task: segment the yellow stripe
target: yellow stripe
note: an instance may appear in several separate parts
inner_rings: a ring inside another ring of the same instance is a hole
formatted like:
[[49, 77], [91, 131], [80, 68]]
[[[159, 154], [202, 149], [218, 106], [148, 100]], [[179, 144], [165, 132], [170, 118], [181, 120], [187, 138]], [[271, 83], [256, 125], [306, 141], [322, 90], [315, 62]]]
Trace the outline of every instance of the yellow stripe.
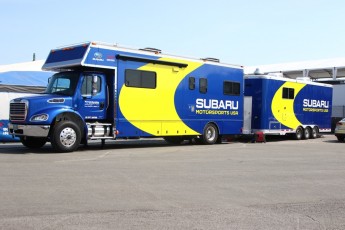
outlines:
[[[294, 108], [294, 103], [297, 96], [301, 89], [307, 85], [305, 84], [298, 83], [292, 82], [286, 82], [278, 89], [273, 98], [271, 108], [273, 114], [276, 119], [282, 124], [292, 129], [296, 129], [297, 127], [301, 125], [301, 123], [297, 118], [295, 115]], [[282, 94], [284, 86], [286, 88], [294, 88], [294, 99], [286, 99], [282, 98]]]
[[158, 136], [173, 135], [200, 135], [198, 133], [187, 126], [178, 115], [175, 108], [174, 99], [175, 92], [179, 84], [186, 75], [198, 68], [203, 64], [201, 63], [184, 61], [167, 58], [162, 58], [159, 60], [184, 63], [189, 65], [185, 68], [180, 68], [171, 66], [154, 64], [148, 64], [138, 69], [141, 70], [153, 71], [157, 73], [157, 85], [156, 89], [136, 88], [123, 86], [121, 89], [119, 99], [119, 103], [121, 111], [125, 118], [134, 126], [150, 134]]

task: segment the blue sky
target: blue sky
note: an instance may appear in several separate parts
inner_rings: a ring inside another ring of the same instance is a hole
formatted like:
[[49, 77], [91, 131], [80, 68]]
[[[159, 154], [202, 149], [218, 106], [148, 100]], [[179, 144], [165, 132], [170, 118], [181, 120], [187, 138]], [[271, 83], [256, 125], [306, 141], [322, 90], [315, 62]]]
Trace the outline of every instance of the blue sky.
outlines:
[[156, 47], [166, 53], [199, 58], [204, 57], [217, 57], [223, 62], [248, 66], [343, 57], [345, 56], [345, 0], [290, 0], [286, 1], [268, 0], [172, 0], [168, 1], [158, 0], [100, 0], [96, 1], [50, 0], [0, 0], [0, 65], [28, 61], [32, 61], [32, 54], [36, 53], [36, 59], [45, 59], [51, 49], [65, 45], [87, 41], [101, 41], [109, 43], [116, 43], [138, 48], [147, 47]]

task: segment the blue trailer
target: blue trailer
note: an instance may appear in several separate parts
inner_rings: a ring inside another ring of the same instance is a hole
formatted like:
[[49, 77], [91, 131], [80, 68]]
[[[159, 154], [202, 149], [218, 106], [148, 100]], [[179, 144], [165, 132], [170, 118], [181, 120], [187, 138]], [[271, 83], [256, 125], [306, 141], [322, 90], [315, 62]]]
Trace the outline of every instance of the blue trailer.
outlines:
[[223, 64], [216, 59], [193, 59], [162, 54], [160, 50], [151, 48], [139, 49], [133, 49], [93, 42], [52, 49], [42, 69], [57, 72], [51, 79], [45, 93], [39, 96], [17, 98], [10, 103], [10, 118], [9, 131], [12, 135], [20, 137], [22, 144], [30, 148], [39, 148], [49, 141], [55, 150], [61, 152], [67, 152], [76, 150], [80, 143], [85, 143], [89, 140], [99, 139], [103, 142], [108, 139], [113, 139], [137, 137], [162, 137], [169, 142], [178, 143], [188, 139], [194, 139], [205, 144], [213, 144], [220, 141], [223, 135], [233, 135], [240, 134], [243, 124], [244, 75], [242, 66]]
[[248, 104], [246, 114], [250, 113], [249, 119], [245, 123], [253, 133], [258, 132], [262, 132], [267, 135], [283, 135], [290, 134], [294, 135], [296, 139], [301, 139], [316, 138], [319, 132], [331, 132], [332, 90], [332, 85], [303, 80], [295, 80], [272, 75], [249, 75], [245, 77], [245, 98], [252, 102]]

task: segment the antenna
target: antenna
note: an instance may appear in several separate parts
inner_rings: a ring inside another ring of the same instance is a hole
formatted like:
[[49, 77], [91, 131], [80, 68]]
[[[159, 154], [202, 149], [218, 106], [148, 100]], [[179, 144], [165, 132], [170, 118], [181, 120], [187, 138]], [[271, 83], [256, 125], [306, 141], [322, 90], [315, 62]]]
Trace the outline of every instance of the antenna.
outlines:
[[208, 57], [204, 58], [201, 58], [201, 60], [206, 61], [215, 62], [219, 63], [221, 61], [217, 58]]
[[144, 48], [138, 50], [145, 51], [152, 52], [156, 54], [157, 54], [161, 53], [161, 50], [156, 48], [148, 47]]

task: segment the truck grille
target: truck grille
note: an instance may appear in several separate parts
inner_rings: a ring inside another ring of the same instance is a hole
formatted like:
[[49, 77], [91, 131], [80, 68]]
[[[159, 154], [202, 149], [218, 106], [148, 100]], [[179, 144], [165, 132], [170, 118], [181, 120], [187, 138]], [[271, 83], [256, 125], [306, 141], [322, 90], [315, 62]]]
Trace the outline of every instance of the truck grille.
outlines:
[[27, 105], [26, 103], [18, 102], [19, 103], [15, 102], [10, 104], [10, 121], [24, 121], [26, 119], [27, 111]]

